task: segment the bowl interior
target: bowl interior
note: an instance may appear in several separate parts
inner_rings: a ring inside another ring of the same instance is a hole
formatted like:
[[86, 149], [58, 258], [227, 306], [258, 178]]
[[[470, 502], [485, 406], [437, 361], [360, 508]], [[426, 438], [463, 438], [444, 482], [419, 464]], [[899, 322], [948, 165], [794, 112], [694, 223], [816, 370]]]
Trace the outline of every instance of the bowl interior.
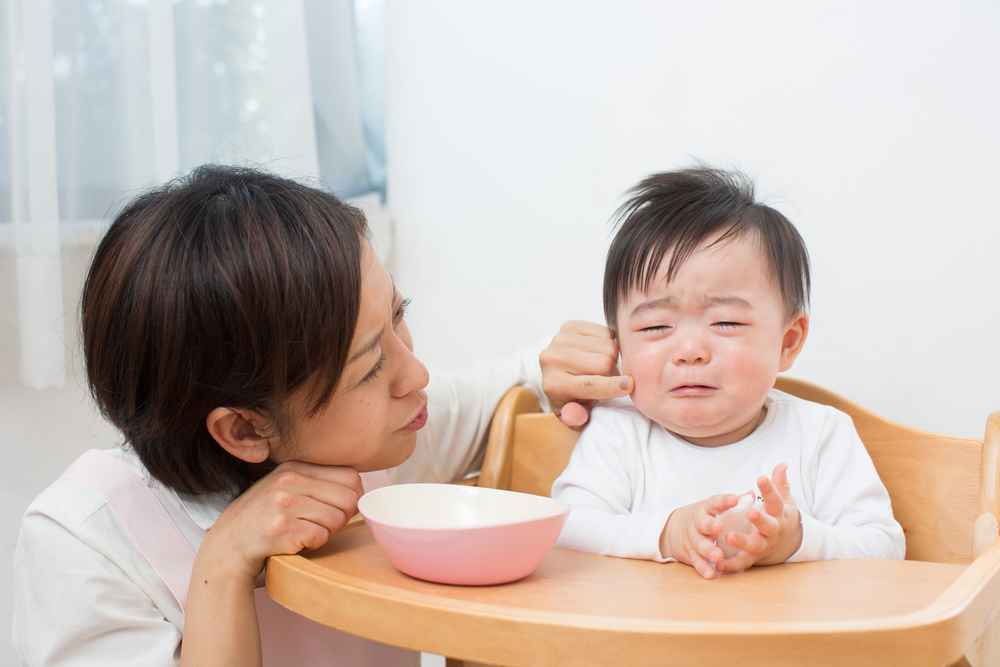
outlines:
[[395, 527], [419, 529], [465, 529], [514, 524], [547, 518], [564, 514], [568, 509], [550, 498], [517, 492], [444, 484], [398, 484], [380, 488], [366, 494], [359, 501], [359, 510], [367, 519]]

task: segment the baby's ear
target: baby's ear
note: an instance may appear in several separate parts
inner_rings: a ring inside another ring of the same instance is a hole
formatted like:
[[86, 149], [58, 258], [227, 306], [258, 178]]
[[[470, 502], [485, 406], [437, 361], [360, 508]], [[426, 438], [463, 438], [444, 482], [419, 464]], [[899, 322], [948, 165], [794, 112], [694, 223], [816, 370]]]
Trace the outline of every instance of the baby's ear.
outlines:
[[781, 344], [779, 367], [779, 372], [787, 371], [793, 364], [803, 347], [807, 338], [809, 329], [809, 316], [805, 313], [799, 313], [790, 319], [784, 331]]

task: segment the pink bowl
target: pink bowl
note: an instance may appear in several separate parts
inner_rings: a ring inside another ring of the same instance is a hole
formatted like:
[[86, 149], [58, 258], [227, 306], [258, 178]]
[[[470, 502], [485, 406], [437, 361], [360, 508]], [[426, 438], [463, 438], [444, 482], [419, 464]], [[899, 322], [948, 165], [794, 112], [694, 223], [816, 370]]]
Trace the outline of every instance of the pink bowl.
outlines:
[[382, 487], [366, 494], [359, 500], [359, 510], [394, 567], [412, 577], [441, 583], [467, 585], [493, 585], [518, 580], [532, 573], [555, 543], [567, 515], [567, 508], [547, 497], [493, 489], [442, 484], [401, 484]]

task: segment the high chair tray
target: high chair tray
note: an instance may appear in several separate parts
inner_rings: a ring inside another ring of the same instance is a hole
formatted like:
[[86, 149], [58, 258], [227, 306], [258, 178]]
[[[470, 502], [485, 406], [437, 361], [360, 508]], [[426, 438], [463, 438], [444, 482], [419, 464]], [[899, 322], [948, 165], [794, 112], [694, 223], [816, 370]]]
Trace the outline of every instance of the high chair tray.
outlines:
[[456, 587], [415, 580], [394, 570], [363, 524], [354, 524], [337, 534], [326, 547], [306, 555], [272, 557], [267, 566], [267, 590], [278, 603], [319, 623], [393, 645], [496, 665], [811, 665], [950, 665], [959, 661], [990, 621], [995, 604], [1000, 551], [993, 549], [970, 566], [910, 561], [829, 561], [764, 567], [710, 581], [702, 580], [691, 567], [598, 556], [555, 548], [532, 576], [513, 584], [485, 587]]

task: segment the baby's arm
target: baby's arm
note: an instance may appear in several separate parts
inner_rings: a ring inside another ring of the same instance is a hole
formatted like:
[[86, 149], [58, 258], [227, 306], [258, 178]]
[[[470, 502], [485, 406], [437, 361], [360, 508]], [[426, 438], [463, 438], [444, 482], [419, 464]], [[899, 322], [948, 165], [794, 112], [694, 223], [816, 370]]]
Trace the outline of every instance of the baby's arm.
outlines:
[[591, 423], [580, 436], [568, 465], [553, 486], [552, 497], [571, 508], [559, 540], [560, 546], [611, 556], [646, 559], [662, 562], [668, 560], [660, 551], [660, 537], [673, 507], [664, 507], [648, 512], [632, 512], [633, 484], [634, 475], [640, 474], [638, 457], [634, 451], [635, 443], [628, 442], [628, 434], [615, 427], [616, 414], [594, 409]]
[[827, 421], [815, 455], [803, 471], [805, 485], [812, 485], [810, 498], [809, 488], [805, 489], [808, 506], [800, 507], [802, 526], [802, 545], [788, 560], [792, 562], [799, 561], [862, 558], [903, 559], [905, 554], [905, 538], [901, 527], [893, 517], [890, 498], [849, 416], [835, 411]]

